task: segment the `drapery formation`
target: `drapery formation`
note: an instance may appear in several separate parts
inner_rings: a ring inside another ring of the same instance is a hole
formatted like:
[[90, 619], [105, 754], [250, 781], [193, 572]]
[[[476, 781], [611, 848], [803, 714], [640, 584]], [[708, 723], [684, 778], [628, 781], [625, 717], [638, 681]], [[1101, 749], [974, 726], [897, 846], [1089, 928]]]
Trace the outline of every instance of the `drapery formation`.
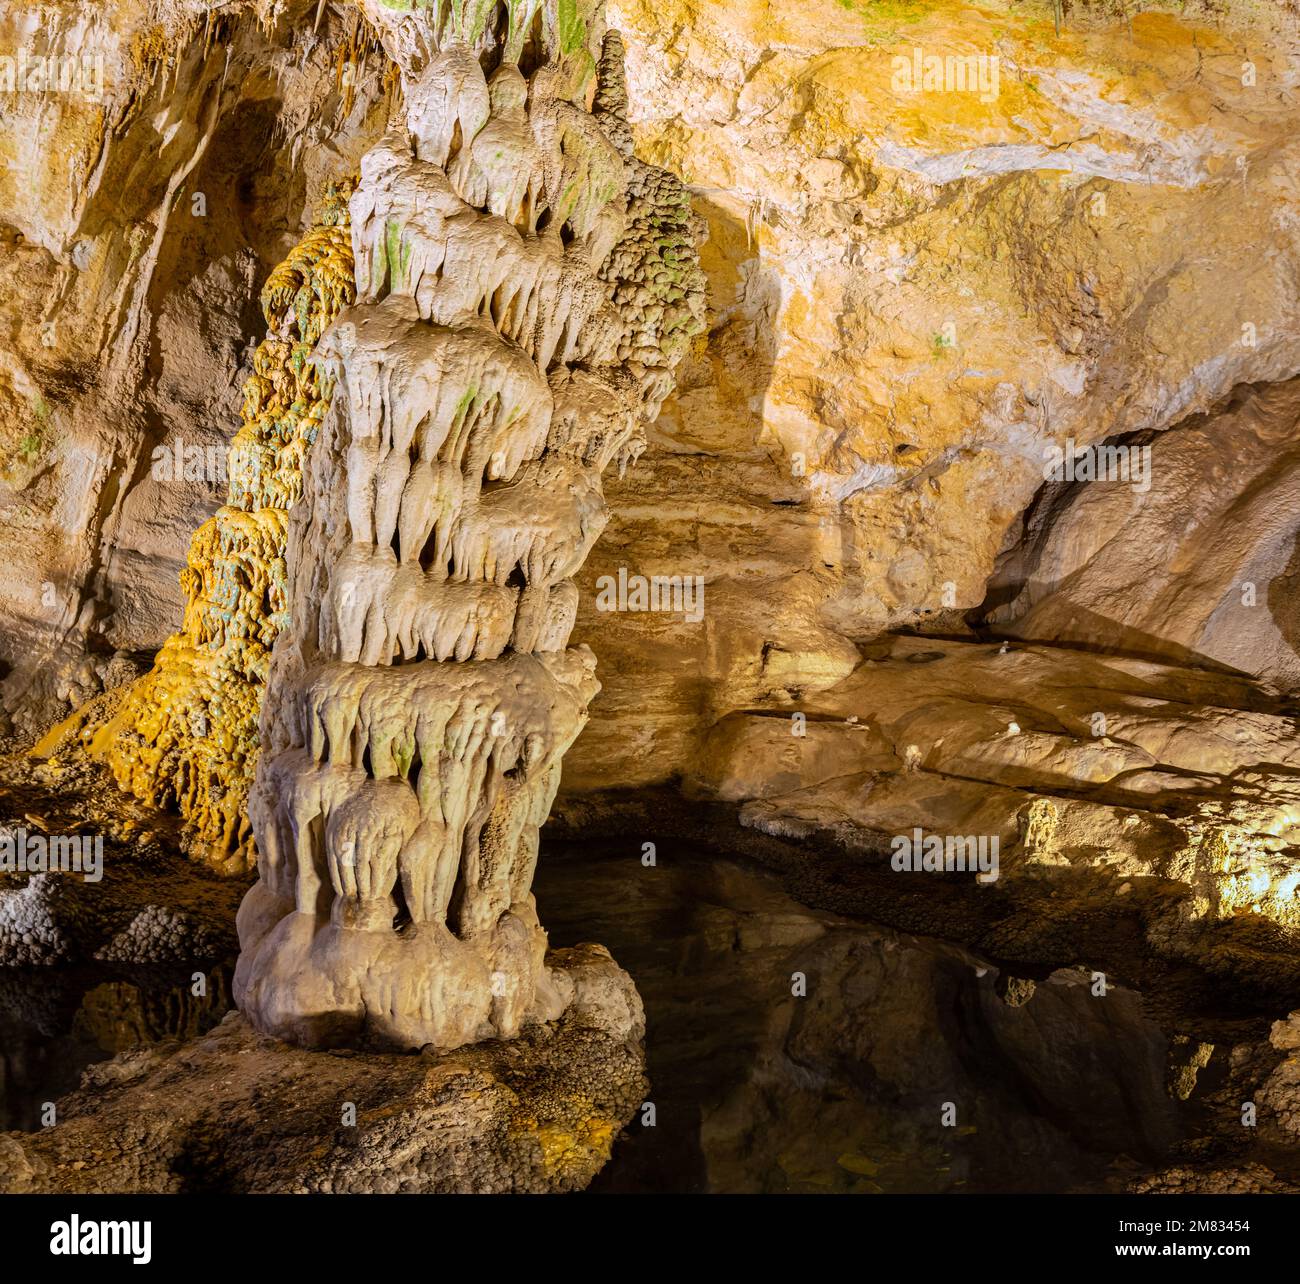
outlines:
[[108, 720], [89, 721], [84, 734], [89, 752], [107, 764], [121, 788], [156, 806], [177, 809], [189, 824], [195, 850], [213, 864], [248, 868], [254, 860], [253, 837], [245, 810], [258, 750], [258, 717], [273, 644], [287, 617], [285, 558], [288, 512], [301, 495], [304, 459], [324, 417], [329, 397], [310, 358], [321, 335], [353, 296], [353, 267], [347, 201], [350, 183], [329, 191], [314, 225], [267, 281], [260, 296], [268, 333], [254, 354], [254, 370], [243, 386], [242, 424], [227, 455], [228, 501], [195, 532], [180, 581], [187, 600], [181, 629], [164, 643], [151, 671], [131, 685]]
[[558, 786], [562, 756], [581, 729], [597, 686], [593, 653], [567, 645], [578, 607], [577, 572], [607, 521], [600, 475], [634, 460], [704, 310], [695, 218], [680, 182], [632, 156], [619, 36], [568, 0], [491, 5], [453, 2], [432, 6], [364, 5], [403, 74], [404, 115], [366, 157], [350, 204], [358, 297], [322, 335], [312, 362], [332, 396], [289, 527], [289, 626], [276, 645], [262, 719], [264, 749], [249, 802], [261, 876], [241, 907], [237, 1002], [260, 1029], [306, 1045], [361, 1041], [440, 1048], [515, 1034], [529, 1021], [555, 1018], [565, 1005], [564, 978], [548, 973], [531, 888], [540, 831]]

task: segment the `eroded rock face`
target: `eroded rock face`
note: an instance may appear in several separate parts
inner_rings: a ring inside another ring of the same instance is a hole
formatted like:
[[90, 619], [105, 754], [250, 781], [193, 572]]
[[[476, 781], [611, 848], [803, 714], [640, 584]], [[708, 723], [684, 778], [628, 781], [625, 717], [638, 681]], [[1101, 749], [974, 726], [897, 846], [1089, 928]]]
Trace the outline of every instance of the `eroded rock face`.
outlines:
[[540, 829], [557, 789], [561, 758], [580, 730], [597, 687], [591, 651], [567, 647], [578, 596], [572, 578], [607, 520], [599, 479], [607, 464], [635, 459], [703, 305], [694, 252], [695, 223], [677, 180], [634, 159], [626, 131], [621, 41], [588, 9], [567, 27], [551, 8], [520, 4], [487, 18], [457, 4], [438, 14], [374, 13], [404, 77], [405, 114], [364, 160], [351, 207], [358, 298], [323, 335], [316, 358], [333, 394], [291, 522], [288, 567], [292, 625], [276, 645], [263, 720], [263, 752], [249, 804], [262, 876], [241, 907], [237, 1000], [256, 1028], [310, 1046], [365, 1038], [400, 1047], [455, 1047], [559, 1016], [572, 983], [550, 972], [530, 891]]
[[[984, 602], [988, 577], [1043, 483], [1047, 447], [1168, 428], [1217, 406], [1239, 383], [1288, 379], [1298, 367], [1296, 294], [1285, 284], [1297, 265], [1294, 106], [1297, 36], [1280, 13], [1131, 11], [1132, 23], [1072, 11], [1058, 39], [1048, 9], [913, 5], [902, 11], [822, 0], [783, 7], [707, 0], [617, 0], [610, 13], [628, 41], [633, 130], [642, 154], [684, 176], [708, 222], [709, 339], [690, 354], [635, 474], [609, 488], [613, 519], [585, 569], [577, 636], [601, 651], [603, 691], [566, 765], [565, 790], [657, 783], [688, 769], [704, 728], [733, 710], [790, 702], [832, 686], [858, 662], [851, 647], [898, 626], [963, 628], [962, 615]], [[623, 567], [646, 574], [699, 573], [707, 582], [704, 620], [599, 612], [596, 580]], [[907, 92], [894, 67], [916, 54], [999, 58], [998, 92]], [[1130, 595], [1150, 608], [1133, 630], [1160, 632], [1152, 617], [1177, 594], [1180, 644], [1197, 648], [1191, 617], [1209, 618], [1223, 586], [1201, 584], [1189, 558], [1170, 559], [1161, 572], [1169, 589]], [[1174, 546], [1179, 484], [1161, 471], [1159, 445], [1152, 492], [1168, 485], [1158, 542], [1147, 525], [1121, 534], [1137, 559]], [[1211, 505], [1250, 483], [1223, 458]], [[1283, 503], [1268, 517], [1279, 548], [1287, 541]], [[1289, 642], [1268, 672], [1292, 671], [1295, 649]], [[1063, 607], [1028, 637], [1050, 637], [1065, 616]], [[1287, 557], [1259, 554], [1285, 584]], [[1119, 621], [1080, 592], [1073, 604]]]
[[0, 130], [6, 141], [0, 180], [0, 519], [7, 570], [0, 586], [0, 724], [23, 744], [99, 692], [136, 676], [179, 625], [187, 595], [176, 583], [192, 536], [226, 499], [225, 450], [240, 419], [241, 388], [263, 327], [256, 296], [267, 276], [299, 239], [329, 181], [346, 175], [383, 129], [389, 91], [384, 60], [352, 12], [316, 11], [315, 3], [208, 5], [190, 1], [92, 6], [63, 0], [42, 7], [0, 6], [0, 49], [65, 70], [62, 88], [38, 92], [25, 83], [0, 95]]
[[[1283, 285], [1296, 258], [1290, 96], [1296, 68], [1295, 34], [1261, 9], [1137, 13], [1131, 23], [1074, 13], [1058, 39], [1030, 12], [917, 6], [897, 16], [820, 0], [791, 8], [679, 0], [615, 5], [636, 92], [632, 128], [641, 154], [684, 176], [709, 227], [710, 334], [692, 347], [637, 472], [610, 484], [612, 522], [579, 575], [577, 636], [604, 656], [602, 696], [567, 765], [567, 788], [662, 782], [687, 769], [709, 725], [732, 711], [833, 686], [858, 663], [857, 643], [887, 628], [978, 608], [989, 576], [1042, 483], [1044, 447], [1164, 429], [1221, 401], [1238, 383], [1286, 378], [1296, 369], [1294, 294]], [[105, 686], [113, 656], [154, 649], [174, 631], [183, 606], [173, 581], [191, 533], [223, 498], [221, 486], [159, 487], [144, 468], [153, 445], [220, 442], [237, 420], [239, 347], [257, 328], [248, 304], [319, 191], [375, 143], [386, 114], [385, 59], [350, 26], [352, 11], [303, 3], [234, 6], [209, 30], [193, 4], [160, 5], [156, 23], [123, 5], [89, 15], [69, 4], [54, 31], [67, 49], [104, 48], [107, 133], [79, 97], [6, 103], [28, 156], [40, 136], [61, 159], [21, 185], [0, 172], [0, 220], [14, 230], [10, 373], [15, 439], [0, 500], [13, 565], [0, 658], [14, 668], [3, 697], [26, 736]], [[704, 576], [709, 591], [703, 621], [597, 611], [597, 579], [619, 570]], [[917, 51], [999, 57], [997, 93], [911, 93], [894, 85], [894, 59]], [[499, 118], [455, 178], [472, 195], [486, 194], [497, 140], [518, 138], [502, 81]], [[499, 179], [503, 201], [526, 199], [527, 178]], [[12, 44], [34, 39], [30, 20], [14, 14]], [[185, 212], [197, 190], [212, 207], [206, 222]], [[255, 158], [239, 142], [250, 130], [271, 140]], [[189, 172], [165, 203], [163, 174]], [[1291, 672], [1290, 643], [1269, 672]]]
[[[229, 968], [223, 963], [202, 972], [203, 986], [196, 984], [196, 973], [185, 967], [129, 967], [98, 975], [85, 969], [58, 969], [44, 973], [41, 984], [33, 986], [30, 971], [21, 969], [0, 971], [0, 1065], [3, 1069], [3, 1091], [0, 1095], [0, 1129], [39, 1130], [46, 1104], [76, 1090], [88, 1065], [155, 1041], [193, 1039], [219, 1023], [229, 1010]], [[0, 1184], [9, 1177], [0, 1161]]]
[[1000, 914], [1011, 897], [1024, 919], [1013, 935], [1021, 935], [1042, 896], [1100, 915], [1138, 914], [1150, 948], [1165, 957], [1191, 960], [1229, 982], [1268, 954], [1267, 972], [1287, 990], [1294, 942], [1300, 938], [1300, 858], [1296, 774], [1300, 746], [1291, 709], [1245, 678], [1126, 657], [1110, 657], [1039, 645], [911, 637], [877, 648], [852, 678], [790, 713], [774, 710], [735, 715], [715, 725], [685, 787], [694, 794], [740, 804], [740, 822], [762, 832], [852, 853], [900, 898], [937, 896], [936, 877], [964, 880], [974, 901]]
[[1262, 388], [1244, 387], [1218, 412], [1188, 420], [1165, 432], [1113, 444], [1126, 452], [1149, 451], [1150, 482], [1141, 490], [1130, 484], [1061, 483], [1043, 487], [991, 581], [984, 619], [1001, 633], [1231, 669], [1263, 678], [1279, 689], [1293, 692], [1300, 683], [1300, 630], [1295, 593], [1300, 477], [1300, 383], [1291, 381]]
[[[551, 963], [574, 980], [575, 996], [561, 1022], [515, 1041], [438, 1056], [333, 1055], [298, 1050], [256, 1033], [238, 1013], [198, 1040], [139, 1049], [88, 1070], [81, 1090], [60, 1103], [61, 1126], [28, 1134], [0, 1134], [0, 1186], [6, 1193], [101, 1192], [166, 1193], [216, 1191], [247, 1193], [556, 1193], [582, 1189], [608, 1160], [613, 1140], [644, 1096], [641, 1005], [631, 981], [598, 946], [557, 952]], [[249, 1095], [250, 1075], [260, 1087]]]

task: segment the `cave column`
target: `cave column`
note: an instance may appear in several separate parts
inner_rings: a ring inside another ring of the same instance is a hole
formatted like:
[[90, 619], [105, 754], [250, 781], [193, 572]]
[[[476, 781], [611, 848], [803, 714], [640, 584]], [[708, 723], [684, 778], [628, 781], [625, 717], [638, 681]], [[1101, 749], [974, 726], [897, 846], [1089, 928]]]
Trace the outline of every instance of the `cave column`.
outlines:
[[540, 832], [558, 786], [562, 756], [581, 729], [597, 687], [591, 651], [568, 646], [579, 597], [573, 578], [607, 521], [600, 474], [636, 457], [685, 340], [700, 326], [703, 292], [694, 251], [698, 229], [679, 183], [632, 158], [624, 111], [621, 45], [596, 10], [527, 2], [502, 7], [467, 4], [373, 15], [403, 72], [405, 114], [365, 158], [350, 208], [358, 296], [322, 337], [314, 359], [333, 398], [306, 465], [303, 500], [293, 511], [287, 556], [291, 623], [276, 645], [262, 718], [263, 751], [249, 802], [261, 877], [241, 907], [237, 1002], [260, 1030], [306, 1045], [358, 1042], [447, 1048], [517, 1034], [526, 1023], [558, 1017], [567, 998], [564, 978], [545, 967], [546, 942], [530, 891]]

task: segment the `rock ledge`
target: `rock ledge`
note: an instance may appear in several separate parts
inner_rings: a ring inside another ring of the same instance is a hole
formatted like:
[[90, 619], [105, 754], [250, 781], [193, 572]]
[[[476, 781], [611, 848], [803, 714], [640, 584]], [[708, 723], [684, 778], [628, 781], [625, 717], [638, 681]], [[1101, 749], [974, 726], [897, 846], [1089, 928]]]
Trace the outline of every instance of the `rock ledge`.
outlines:
[[176, 1193], [215, 1190], [255, 1193], [318, 1193], [562, 1192], [583, 1189], [609, 1159], [614, 1139], [645, 1097], [642, 1005], [631, 980], [600, 945], [553, 951], [546, 962], [572, 984], [573, 998], [561, 1020], [528, 1028], [518, 1040], [415, 1055], [316, 1052], [293, 1048], [257, 1034], [237, 1012], [202, 1039], [129, 1053], [89, 1069], [79, 1090], [59, 1103], [59, 1123], [37, 1134], [0, 1133], [0, 1191], [7, 1193]]

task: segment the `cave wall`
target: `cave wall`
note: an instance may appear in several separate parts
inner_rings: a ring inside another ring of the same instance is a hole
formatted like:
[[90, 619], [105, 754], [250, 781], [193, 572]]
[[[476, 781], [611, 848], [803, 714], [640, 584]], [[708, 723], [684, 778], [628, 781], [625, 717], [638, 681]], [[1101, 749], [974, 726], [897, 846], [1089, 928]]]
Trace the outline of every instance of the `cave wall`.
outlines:
[[[1280, 7], [1177, 14], [1150, 7], [1125, 18], [1074, 8], [1057, 38], [1049, 8], [808, 2], [781, 10], [757, 3], [615, 0], [610, 18], [626, 32], [634, 130], [642, 153], [685, 177], [709, 221], [710, 332], [687, 362], [635, 472], [609, 490], [613, 519], [586, 569], [578, 634], [600, 653], [604, 690], [566, 764], [566, 789], [665, 780], [694, 760], [703, 729], [732, 708], [791, 707], [844, 678], [864, 644], [888, 627], [963, 632], [999, 559], [1024, 538], [1022, 516], [1045, 485], [1046, 448], [1168, 428], [1220, 407], [1239, 384], [1289, 379], [1300, 364], [1295, 111], [1297, 25]], [[1186, 468], [1157, 451], [1150, 520], [1132, 540], [1115, 535], [1130, 488], [1083, 487], [1109, 504], [1107, 566], [1124, 540], [1132, 563], [1108, 584], [1113, 598], [1146, 599], [1142, 572], [1177, 544]], [[1250, 475], [1232, 471], [1228, 446], [1212, 505], [1238, 524], [1243, 566], [1259, 540], [1260, 596], [1288, 564], [1298, 529], [1283, 462], [1271, 463], [1277, 498], [1267, 533], [1230, 505]], [[704, 619], [596, 611], [596, 580], [618, 569], [705, 576]], [[894, 93], [892, 58], [996, 51], [999, 93]], [[1222, 583], [1201, 591], [1187, 556], [1162, 571], [1166, 599], [1184, 592], [1168, 644], [1143, 651], [1184, 659], [1224, 598]], [[1269, 643], [1237, 648], [1233, 666], [1274, 677], [1294, 673], [1295, 647], [1261, 619]], [[1087, 640], [1114, 646], [1130, 636], [1104, 602]], [[1151, 603], [1134, 631], [1159, 632]], [[1295, 423], [1274, 429], [1274, 442], [1295, 441]]]
[[[565, 764], [565, 790], [651, 783], [688, 771], [708, 726], [737, 708], [790, 706], [845, 679], [884, 628], [958, 629], [985, 603], [996, 562], [1016, 563], [1050, 443], [1087, 444], [1218, 415], [1238, 385], [1285, 380], [1300, 367], [1295, 98], [1300, 37], [1284, 7], [1071, 12], [1057, 37], [1049, 8], [806, 1], [785, 9], [719, 0], [614, 1], [609, 21], [623, 31], [638, 153], [684, 177], [708, 226], [709, 332], [696, 340], [637, 466], [607, 485], [612, 521], [583, 571], [576, 638], [598, 653], [604, 689]], [[220, 484], [158, 485], [148, 474], [154, 445], [228, 440], [238, 423], [237, 391], [257, 335], [256, 291], [307, 221], [326, 180], [351, 167], [377, 136], [389, 102], [380, 62], [357, 45], [346, 6], [282, 6], [227, 4], [219, 31], [207, 31], [196, 6], [119, 4], [87, 16], [74, 4], [43, 6], [64, 46], [92, 42], [108, 51], [104, 118], [79, 101], [0, 99], [14, 147], [55, 147], [34, 188], [0, 166], [4, 429], [0, 519], [12, 571], [0, 585], [5, 704], [22, 736], [115, 679], [107, 661], [155, 649], [180, 620], [179, 570], [191, 532], [220, 500]], [[998, 54], [999, 92], [899, 93], [892, 60], [915, 52]], [[620, 572], [704, 577], [703, 615], [598, 610], [599, 587]], [[1295, 653], [1283, 630], [1223, 662], [1287, 682]], [[1282, 483], [1260, 562], [1285, 577], [1295, 534]], [[1187, 593], [1176, 647], [1194, 648], [1224, 593]], [[33, 40], [36, 20], [11, 8], [0, 15], [3, 45]], [[209, 216], [191, 218], [186, 202], [204, 190]], [[338, 74], [352, 60], [350, 105]]]
[[1293, 692], [1300, 683], [1300, 607], [1294, 589], [1297, 571], [1296, 482], [1300, 428], [1300, 379], [1271, 384], [1241, 386], [1210, 413], [1192, 416], [1164, 432], [1140, 434], [1115, 445], [1149, 452], [1150, 490], [1064, 481], [1043, 486], [998, 563], [982, 615], [989, 625], [1007, 636], [1065, 642], [1088, 648], [1112, 648], [1161, 660], [1255, 675], [1282, 692]]
[[[325, 10], [316, 29], [308, 3], [281, 6], [281, 23], [263, 25], [254, 4], [220, 5], [213, 19], [200, 4], [94, 6], [64, 3], [0, 8], [0, 50], [54, 58], [87, 58], [65, 92], [0, 94], [0, 131], [8, 164], [0, 167], [0, 334], [0, 521], [9, 573], [0, 580], [0, 693], [20, 742], [113, 682], [126, 681], [179, 624], [184, 598], [178, 579], [190, 536], [225, 498], [224, 451], [240, 422], [240, 394], [263, 328], [257, 292], [305, 227], [330, 178], [348, 173], [383, 127], [391, 88], [381, 59], [348, 15]], [[175, 478], [154, 467], [154, 450], [196, 466]]]

